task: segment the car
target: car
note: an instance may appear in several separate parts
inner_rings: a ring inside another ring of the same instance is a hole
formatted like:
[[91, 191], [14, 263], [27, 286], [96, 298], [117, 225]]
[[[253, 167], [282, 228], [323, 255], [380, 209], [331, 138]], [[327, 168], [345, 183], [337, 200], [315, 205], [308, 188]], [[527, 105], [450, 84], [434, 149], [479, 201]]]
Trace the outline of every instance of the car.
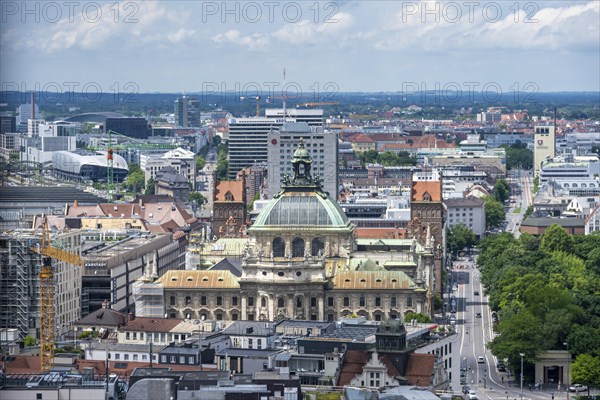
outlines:
[[477, 359], [477, 363], [484, 363], [485, 361], [485, 360], [483, 356], [479, 356]]
[[588, 389], [588, 387], [584, 385], [580, 384], [573, 384], [573, 385], [569, 387], [569, 391], [572, 392], [580, 392], [587, 391]]
[[500, 372], [505, 372], [506, 370], [504, 363], [502, 361], [498, 361], [497, 366], [497, 370]]
[[478, 398], [476, 392], [474, 390], [470, 390], [467, 395], [467, 398], [470, 400], [477, 400]]
[[474, 291], [474, 295], [477, 296], [480, 294], [479, 291]]
[[471, 389], [468, 385], [466, 385], [462, 387], [462, 390], [463, 394], [467, 395]]
[[475, 315], [476, 318], [481, 318], [482, 316], [480, 312], [477, 312]]

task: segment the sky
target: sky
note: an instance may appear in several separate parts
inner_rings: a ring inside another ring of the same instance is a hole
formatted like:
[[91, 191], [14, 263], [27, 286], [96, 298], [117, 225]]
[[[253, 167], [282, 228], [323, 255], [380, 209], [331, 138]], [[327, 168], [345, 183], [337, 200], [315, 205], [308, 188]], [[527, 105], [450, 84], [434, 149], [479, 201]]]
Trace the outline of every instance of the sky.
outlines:
[[518, 92], [525, 96], [537, 92], [562, 91], [600, 91], [600, 1], [430, 1], [240, 1], [27, 1], [3, 1], [1, 7], [0, 44], [0, 74], [3, 90], [98, 91], [124, 94], [154, 92], [177, 93], [206, 93], [259, 91], [264, 95], [276, 96], [284, 89], [288, 98], [298, 93], [314, 95], [320, 99], [332, 98], [337, 92], [410, 92], [418, 90], [442, 90], [468, 92]]

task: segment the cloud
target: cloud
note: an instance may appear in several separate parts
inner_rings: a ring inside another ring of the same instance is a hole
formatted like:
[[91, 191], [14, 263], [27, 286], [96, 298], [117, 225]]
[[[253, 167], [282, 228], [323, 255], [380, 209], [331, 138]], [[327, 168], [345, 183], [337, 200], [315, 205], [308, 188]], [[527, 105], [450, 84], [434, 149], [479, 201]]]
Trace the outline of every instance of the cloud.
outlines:
[[452, 7], [444, 8], [444, 2], [428, 0], [420, 3], [414, 8], [404, 7], [379, 28], [374, 28], [370, 35], [379, 37], [373, 44], [374, 49], [387, 51], [408, 50], [440, 51], [515, 50], [572, 50], [597, 48], [600, 35], [600, 2], [592, 1], [582, 4], [567, 4], [537, 9], [539, 3], [527, 3], [535, 6], [517, 12], [503, 4], [503, 8], [475, 8], [471, 10], [464, 8], [457, 13]]
[[189, 12], [167, 8], [162, 4], [156, 1], [146, 1], [142, 2], [104, 3], [100, 6], [96, 2], [97, 8], [88, 6], [86, 13], [77, 8], [70, 14], [63, 11], [63, 18], [55, 22], [42, 21], [33, 25], [17, 25], [8, 30], [19, 30], [23, 38], [6, 38], [3, 33], [2, 42], [3, 46], [9, 46], [14, 49], [27, 49], [40, 50], [46, 52], [58, 52], [73, 49], [93, 50], [109, 47], [114, 51], [122, 47], [129, 48], [145, 43], [153, 42], [157, 44], [181, 43], [194, 37], [195, 31], [183, 26], [189, 18]]
[[296, 45], [307, 45], [330, 44], [333, 37], [339, 37], [344, 35], [354, 24], [354, 18], [351, 14], [344, 12], [339, 12], [329, 18], [329, 22], [315, 23], [308, 20], [303, 20], [297, 23], [291, 24], [287, 24], [273, 33], [273, 37], [285, 43]]
[[229, 30], [222, 34], [218, 34], [212, 37], [213, 42], [219, 45], [230, 44], [246, 47], [252, 50], [265, 49], [269, 46], [269, 37], [267, 34], [255, 33], [244, 36], [239, 30]]

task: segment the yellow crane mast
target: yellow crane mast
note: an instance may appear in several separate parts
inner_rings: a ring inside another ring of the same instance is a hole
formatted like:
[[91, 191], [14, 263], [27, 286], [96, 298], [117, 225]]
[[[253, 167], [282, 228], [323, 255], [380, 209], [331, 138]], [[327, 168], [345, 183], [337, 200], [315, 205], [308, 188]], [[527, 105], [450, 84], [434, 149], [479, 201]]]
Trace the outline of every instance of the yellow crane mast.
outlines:
[[53, 366], [54, 358], [55, 336], [54, 330], [55, 322], [55, 307], [54, 303], [55, 289], [54, 275], [52, 267], [52, 259], [56, 259], [73, 265], [82, 266], [84, 262], [78, 254], [66, 251], [52, 246], [50, 240], [47, 217], [43, 214], [42, 219], [42, 235], [41, 246], [33, 248], [33, 251], [43, 256], [43, 263], [39, 275], [40, 297], [40, 358], [42, 371], [47, 371]]

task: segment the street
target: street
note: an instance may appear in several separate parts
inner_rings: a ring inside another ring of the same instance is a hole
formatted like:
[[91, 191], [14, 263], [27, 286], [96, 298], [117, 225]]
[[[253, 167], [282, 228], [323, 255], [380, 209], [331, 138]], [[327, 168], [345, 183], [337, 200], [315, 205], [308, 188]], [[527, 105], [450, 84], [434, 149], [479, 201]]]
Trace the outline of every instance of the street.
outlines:
[[[479, 270], [475, 268], [476, 261], [468, 261], [464, 258], [454, 262], [452, 273], [452, 281], [458, 283], [458, 290], [454, 292], [457, 300], [457, 332], [460, 337], [460, 365], [467, 368], [467, 385], [477, 392], [479, 400], [519, 400], [521, 396], [520, 376], [510, 376], [508, 372], [499, 372], [496, 367], [498, 361], [487, 348], [486, 344], [493, 339], [494, 335], [493, 329], [492, 314], [480, 280]], [[551, 400], [553, 395], [555, 399], [575, 398], [574, 393], [566, 394], [564, 386], [561, 392], [556, 391], [557, 387], [544, 387], [540, 390], [536, 390], [525, 383], [523, 387], [523, 398], [535, 400]], [[459, 393], [462, 387], [459, 377], [454, 377], [452, 384], [453, 391]], [[483, 357], [483, 363], [477, 362], [479, 356]], [[463, 267], [458, 269], [459, 264]]]

